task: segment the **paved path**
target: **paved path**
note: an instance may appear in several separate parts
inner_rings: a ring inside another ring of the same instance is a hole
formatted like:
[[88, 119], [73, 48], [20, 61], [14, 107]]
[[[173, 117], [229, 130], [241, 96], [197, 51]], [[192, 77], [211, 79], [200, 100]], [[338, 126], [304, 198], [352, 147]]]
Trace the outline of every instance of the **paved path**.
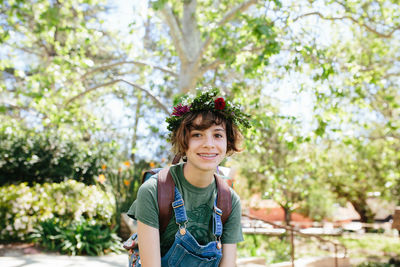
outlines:
[[[62, 255], [52, 252], [44, 252], [31, 244], [0, 244], [0, 267], [128, 267], [128, 257], [127, 253], [119, 255], [112, 255], [92, 257], [90, 256], [70, 256]], [[242, 258], [237, 261], [237, 267], [264, 267], [265, 258]]]
[[94, 257], [86, 256], [72, 256], [50, 255], [41, 254], [37, 255], [24, 255], [8, 256], [0, 257], [0, 266], [3, 267], [112, 267], [127, 267], [127, 255], [115, 255]]
[[[100, 256], [96, 257], [84, 256], [69, 256], [55, 255], [37, 254], [35, 255], [30, 255], [0, 256], [0, 267], [127, 267], [127, 255]], [[266, 266], [254, 263], [248, 262], [242, 262], [239, 259], [237, 266], [242, 267], [261, 267]]]

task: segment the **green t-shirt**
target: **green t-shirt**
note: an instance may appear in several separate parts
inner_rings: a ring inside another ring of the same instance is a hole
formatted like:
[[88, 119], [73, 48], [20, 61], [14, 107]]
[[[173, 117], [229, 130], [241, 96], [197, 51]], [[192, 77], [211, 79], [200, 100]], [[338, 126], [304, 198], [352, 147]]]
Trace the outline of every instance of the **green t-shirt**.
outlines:
[[[199, 188], [194, 186], [187, 181], [183, 174], [183, 163], [170, 167], [170, 171], [176, 186], [182, 195], [188, 219], [187, 228], [196, 239], [199, 244], [204, 245], [211, 241], [215, 241], [212, 230], [212, 219], [213, 207], [217, 191], [215, 180], [205, 188]], [[156, 174], [139, 187], [137, 198], [128, 211], [129, 216], [136, 219], [145, 224], [155, 228], [159, 228], [157, 192], [157, 181]], [[237, 243], [243, 240], [241, 224], [241, 209], [239, 197], [231, 188], [232, 208], [231, 214], [223, 227], [223, 233], [221, 239], [221, 243]], [[174, 241], [175, 234], [178, 230], [178, 226], [175, 222], [174, 213], [165, 231], [161, 237], [161, 255], [164, 255], [172, 245]]]

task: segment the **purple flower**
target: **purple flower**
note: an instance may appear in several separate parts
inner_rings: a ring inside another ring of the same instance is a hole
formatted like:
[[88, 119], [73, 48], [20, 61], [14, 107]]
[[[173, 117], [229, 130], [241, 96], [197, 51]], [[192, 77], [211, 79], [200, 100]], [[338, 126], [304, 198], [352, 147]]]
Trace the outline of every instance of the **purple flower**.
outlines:
[[174, 108], [174, 112], [171, 114], [174, 116], [182, 116], [188, 112], [190, 111], [190, 109], [187, 105], [183, 106], [184, 105], [180, 104], [175, 107]]

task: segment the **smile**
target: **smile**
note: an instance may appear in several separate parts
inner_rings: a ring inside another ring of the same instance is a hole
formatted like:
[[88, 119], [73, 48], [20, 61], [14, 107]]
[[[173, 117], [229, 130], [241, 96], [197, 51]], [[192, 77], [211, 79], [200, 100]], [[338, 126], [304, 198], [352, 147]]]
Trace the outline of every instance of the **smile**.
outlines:
[[197, 154], [201, 157], [208, 158], [213, 158], [217, 156], [219, 154]]

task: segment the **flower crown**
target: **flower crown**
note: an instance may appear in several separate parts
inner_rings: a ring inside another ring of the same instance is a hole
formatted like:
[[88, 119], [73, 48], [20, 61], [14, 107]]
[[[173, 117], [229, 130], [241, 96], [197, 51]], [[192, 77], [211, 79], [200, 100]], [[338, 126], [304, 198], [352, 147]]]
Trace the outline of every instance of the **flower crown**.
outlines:
[[203, 91], [199, 91], [196, 97], [190, 96], [192, 95], [187, 95], [180, 99], [180, 104], [174, 107], [174, 111], [172, 112], [171, 116], [166, 119], [166, 121], [168, 124], [167, 129], [172, 132], [176, 131], [179, 127], [186, 114], [191, 112], [212, 111], [216, 111], [224, 116], [227, 120], [231, 120], [233, 124], [239, 127], [248, 128], [252, 127], [248, 119], [249, 116], [241, 111], [239, 105], [234, 105], [230, 100], [226, 100], [222, 97], [218, 97], [220, 93], [219, 89], [215, 88]]

